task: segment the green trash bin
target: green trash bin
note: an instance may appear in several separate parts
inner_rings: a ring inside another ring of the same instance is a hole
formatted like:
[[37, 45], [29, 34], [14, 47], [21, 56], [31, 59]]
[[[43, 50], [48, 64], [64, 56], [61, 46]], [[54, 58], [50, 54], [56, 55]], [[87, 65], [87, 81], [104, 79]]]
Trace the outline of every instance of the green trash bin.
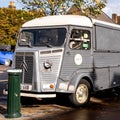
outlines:
[[21, 117], [20, 108], [21, 108], [20, 99], [20, 88], [21, 76], [22, 70], [20, 69], [11, 69], [13, 70], [8, 70], [8, 94], [7, 98], [8, 96], [7, 101], [7, 113], [6, 117], [9, 118], [16, 118]]

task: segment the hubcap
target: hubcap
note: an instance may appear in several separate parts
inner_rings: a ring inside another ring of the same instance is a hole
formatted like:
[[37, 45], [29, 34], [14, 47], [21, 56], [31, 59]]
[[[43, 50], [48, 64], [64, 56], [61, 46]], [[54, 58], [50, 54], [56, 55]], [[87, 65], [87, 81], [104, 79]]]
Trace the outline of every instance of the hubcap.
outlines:
[[84, 84], [80, 84], [77, 89], [76, 94], [76, 98], [78, 102], [82, 104], [83, 103], [85, 103], [88, 97], [88, 87]]

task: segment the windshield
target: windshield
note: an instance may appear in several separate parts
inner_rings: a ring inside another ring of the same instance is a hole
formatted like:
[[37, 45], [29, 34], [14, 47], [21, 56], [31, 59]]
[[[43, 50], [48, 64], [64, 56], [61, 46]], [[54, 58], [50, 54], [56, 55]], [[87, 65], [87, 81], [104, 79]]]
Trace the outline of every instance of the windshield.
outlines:
[[66, 29], [64, 28], [48, 28], [44, 29], [33, 29], [25, 30], [21, 31], [20, 35], [19, 44], [21, 46], [25, 46], [29, 45], [36, 46], [44, 46], [42, 47], [46, 46], [50, 47], [55, 46], [62, 46], [64, 42], [66, 35]]

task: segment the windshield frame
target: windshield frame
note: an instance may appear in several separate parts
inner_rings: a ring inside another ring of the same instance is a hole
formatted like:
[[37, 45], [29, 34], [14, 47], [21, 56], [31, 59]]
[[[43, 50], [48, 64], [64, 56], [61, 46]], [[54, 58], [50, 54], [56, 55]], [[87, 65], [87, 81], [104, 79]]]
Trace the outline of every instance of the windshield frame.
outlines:
[[[21, 28], [21, 30], [19, 34], [18, 42], [18, 46], [23, 47], [27, 47], [25, 46], [32, 47], [60, 47], [64, 46], [65, 42], [66, 42], [66, 38], [68, 31], [68, 26], [56, 26], [50, 27], [52, 26], [48, 27], [36, 27], [30, 28], [32, 27], [28, 28], [30, 27], [26, 28]], [[21, 39], [21, 33], [22, 31], [26, 31], [29, 30], [27, 31], [32, 30], [42, 30], [42, 29], [46, 30], [45, 29], [47, 30], [52, 29], [50, 30], [55, 29], [53, 30], [57, 29], [61, 29], [65, 30], [65, 34], [64, 39], [62, 44], [60, 45], [54, 46], [56, 45], [50, 45], [47, 43], [45, 43], [43, 42], [44, 45], [35, 45], [32, 40], [30, 43], [30, 41], [26, 44], [25, 45], [21, 45], [20, 43]]]

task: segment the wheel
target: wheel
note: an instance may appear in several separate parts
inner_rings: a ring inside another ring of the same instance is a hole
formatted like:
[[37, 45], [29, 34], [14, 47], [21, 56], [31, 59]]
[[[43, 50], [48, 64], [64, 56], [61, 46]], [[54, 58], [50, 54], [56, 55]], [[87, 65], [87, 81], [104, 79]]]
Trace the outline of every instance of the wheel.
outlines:
[[76, 107], [85, 106], [89, 103], [90, 98], [90, 94], [91, 88], [90, 83], [84, 79], [82, 79], [78, 85], [74, 94], [73, 92], [69, 97], [70, 102]]

